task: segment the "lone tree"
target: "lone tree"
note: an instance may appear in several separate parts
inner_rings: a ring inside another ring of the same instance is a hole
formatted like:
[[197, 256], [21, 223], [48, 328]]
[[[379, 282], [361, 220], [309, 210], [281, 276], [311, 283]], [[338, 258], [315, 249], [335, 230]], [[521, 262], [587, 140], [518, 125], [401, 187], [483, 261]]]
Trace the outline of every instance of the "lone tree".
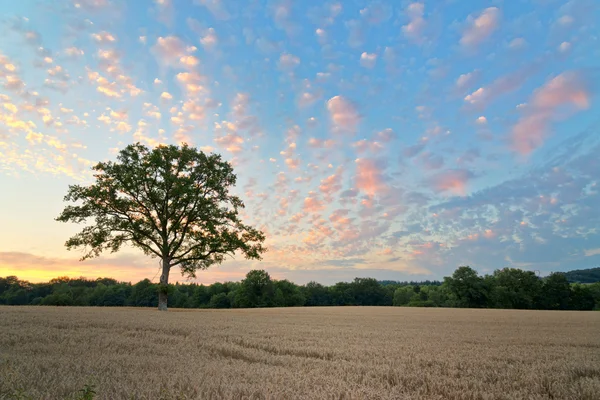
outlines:
[[64, 200], [77, 203], [66, 207], [56, 221], [82, 223], [93, 218], [94, 222], [66, 242], [67, 249], [84, 248], [85, 252], [80, 261], [99, 256], [105, 249], [116, 253], [125, 243], [141, 249], [146, 255], [160, 258], [162, 266], [158, 310], [167, 310], [167, 292], [170, 269], [178, 266], [184, 276], [195, 277], [195, 272], [222, 262], [227, 255], [232, 256], [239, 251], [248, 259], [258, 259], [266, 249], [262, 244], [265, 238], [262, 232], [242, 223], [238, 211], [245, 206], [240, 198], [229, 193], [229, 189], [235, 185], [236, 177], [230, 164], [222, 160], [220, 155], [208, 155], [186, 144], [180, 146], [159, 146], [152, 149], [138, 143], [128, 146], [119, 153], [116, 162], [101, 162], [93, 167], [95, 183], [89, 186], [71, 185]]

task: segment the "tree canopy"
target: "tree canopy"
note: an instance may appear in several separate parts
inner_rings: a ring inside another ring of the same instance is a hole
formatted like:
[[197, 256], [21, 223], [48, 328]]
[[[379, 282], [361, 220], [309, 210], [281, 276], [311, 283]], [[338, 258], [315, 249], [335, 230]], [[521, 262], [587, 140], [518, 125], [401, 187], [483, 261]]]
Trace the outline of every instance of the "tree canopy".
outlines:
[[207, 154], [185, 144], [181, 146], [161, 146], [151, 149], [137, 142], [118, 152], [117, 161], [100, 162], [93, 167], [95, 183], [87, 186], [70, 185], [64, 201], [77, 203], [67, 206], [57, 218], [58, 221], [80, 223], [94, 221], [65, 242], [68, 249], [85, 248], [82, 260], [99, 256], [103, 251], [117, 252], [123, 245], [128, 244], [141, 250], [147, 255], [160, 258], [162, 268], [160, 282], [163, 287], [159, 294], [159, 309], [167, 310], [167, 285], [171, 268], [179, 267], [183, 275], [195, 277], [196, 272], [222, 262], [227, 257], [240, 253], [249, 259], [259, 259], [266, 249], [263, 245], [265, 237], [262, 232], [242, 222], [239, 212], [245, 206], [240, 198], [229, 192], [237, 181], [232, 166], [217, 154]]

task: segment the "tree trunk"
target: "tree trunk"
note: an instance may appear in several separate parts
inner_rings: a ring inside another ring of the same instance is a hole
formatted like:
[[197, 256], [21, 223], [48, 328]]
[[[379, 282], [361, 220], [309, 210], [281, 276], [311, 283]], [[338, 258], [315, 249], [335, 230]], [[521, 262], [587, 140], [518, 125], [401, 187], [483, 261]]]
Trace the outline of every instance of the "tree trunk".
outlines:
[[168, 280], [170, 269], [170, 260], [168, 257], [164, 257], [162, 263], [162, 273], [160, 277], [159, 294], [158, 311], [167, 311], [167, 304], [168, 296], [167, 292], [168, 286]]

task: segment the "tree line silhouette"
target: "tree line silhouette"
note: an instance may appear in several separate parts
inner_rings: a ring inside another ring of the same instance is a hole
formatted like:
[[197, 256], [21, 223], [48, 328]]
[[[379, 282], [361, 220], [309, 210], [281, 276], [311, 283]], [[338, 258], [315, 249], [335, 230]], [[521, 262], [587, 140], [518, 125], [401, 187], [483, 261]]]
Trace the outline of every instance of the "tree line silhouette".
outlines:
[[[339, 282], [328, 287], [313, 281], [301, 286], [287, 280], [273, 280], [265, 270], [251, 270], [241, 282], [214, 283], [210, 285], [177, 283], [168, 285], [169, 306], [176, 308], [244, 308], [267, 307], [322, 306], [392, 306], [526, 309], [563, 310], [600, 310], [600, 282], [584, 284], [569, 282], [565, 273], [553, 273], [544, 278], [538, 277], [534, 272], [511, 268], [497, 270], [491, 275], [480, 276], [475, 270], [467, 266], [461, 266], [442, 281], [407, 282], [381, 281], [371, 278], [357, 278], [351, 282]], [[121, 282], [111, 278], [101, 278], [95, 279], [59, 277], [44, 283], [32, 283], [11, 276], [0, 279], [0, 305], [96, 306], [116, 306], [157, 307], [160, 285], [145, 279], [137, 283]]]

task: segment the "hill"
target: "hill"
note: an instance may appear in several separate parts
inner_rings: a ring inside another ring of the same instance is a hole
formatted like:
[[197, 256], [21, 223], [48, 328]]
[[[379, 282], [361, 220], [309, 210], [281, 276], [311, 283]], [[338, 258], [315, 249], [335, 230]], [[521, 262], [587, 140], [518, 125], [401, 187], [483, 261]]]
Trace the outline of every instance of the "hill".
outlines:
[[567, 280], [571, 283], [593, 283], [600, 282], [600, 266], [595, 268], [586, 269], [580, 270], [575, 270], [564, 273]]

